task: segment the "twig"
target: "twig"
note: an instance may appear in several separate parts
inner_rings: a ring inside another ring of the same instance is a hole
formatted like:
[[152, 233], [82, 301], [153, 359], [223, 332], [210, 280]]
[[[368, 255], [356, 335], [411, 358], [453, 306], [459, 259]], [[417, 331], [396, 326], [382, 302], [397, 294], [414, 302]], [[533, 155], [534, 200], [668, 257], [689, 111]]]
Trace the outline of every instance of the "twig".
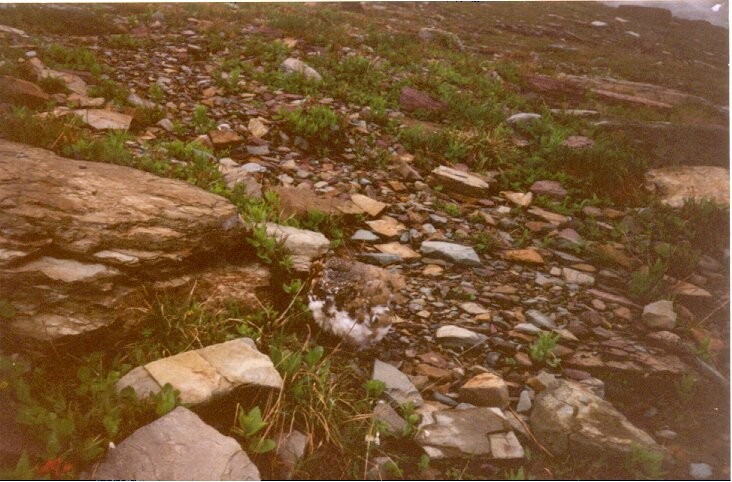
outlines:
[[549, 457], [554, 458], [554, 455], [539, 442], [529, 428], [518, 415], [514, 410], [514, 409], [509, 406], [508, 409], [512, 413], [514, 417], [522, 426], [537, 446], [549, 456]]

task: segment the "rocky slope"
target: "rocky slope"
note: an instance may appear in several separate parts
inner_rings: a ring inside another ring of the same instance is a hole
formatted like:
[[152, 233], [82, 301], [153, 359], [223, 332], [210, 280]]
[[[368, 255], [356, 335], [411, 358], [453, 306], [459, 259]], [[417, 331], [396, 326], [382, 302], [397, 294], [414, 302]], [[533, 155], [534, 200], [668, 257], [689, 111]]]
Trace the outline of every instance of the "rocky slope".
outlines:
[[[109, 401], [137, 397], [168, 409], [122, 416], [121, 429], [105, 418], [103, 438], [119, 445], [86, 453], [62, 427], [51, 432], [66, 443], [62, 450], [40, 429], [48, 410], [31, 396], [0, 393], [0, 413], [13, 434], [2, 448], [3, 464], [19, 473], [127, 478], [190, 478], [189, 459], [166, 449], [178, 445], [197, 457], [194, 469], [215, 478], [304, 477], [435, 478], [528, 476], [543, 478], [729, 477], [728, 242], [728, 175], [724, 65], [728, 55], [717, 30], [672, 19], [625, 18], [604, 5], [472, 6], [370, 3], [343, 5], [256, 6], [50, 7], [45, 14], [66, 19], [77, 32], [56, 32], [52, 24], [26, 22], [33, 9], [10, 9], [2, 33], [2, 139], [0, 143], [0, 306], [4, 378], [42, 388], [43, 373], [23, 370], [71, 363], [59, 351], [81, 356], [107, 345]], [[337, 444], [317, 418], [364, 384], [376, 394], [353, 420], [371, 420], [347, 447]], [[305, 404], [305, 386], [326, 386], [348, 368], [350, 380]], [[211, 441], [210, 456], [202, 457], [190, 433], [203, 431]], [[342, 324], [364, 330], [341, 346]], [[707, 41], [702, 61], [690, 54], [688, 46]], [[61, 384], [83, 395], [84, 376]], [[196, 412], [162, 403], [169, 394]], [[92, 12], [100, 19], [95, 27], [82, 22]], [[178, 305], [187, 324], [173, 322]], [[691, 30], [685, 43], [669, 40]], [[322, 456], [343, 460], [323, 466]], [[267, 423], [256, 422], [260, 404]]]

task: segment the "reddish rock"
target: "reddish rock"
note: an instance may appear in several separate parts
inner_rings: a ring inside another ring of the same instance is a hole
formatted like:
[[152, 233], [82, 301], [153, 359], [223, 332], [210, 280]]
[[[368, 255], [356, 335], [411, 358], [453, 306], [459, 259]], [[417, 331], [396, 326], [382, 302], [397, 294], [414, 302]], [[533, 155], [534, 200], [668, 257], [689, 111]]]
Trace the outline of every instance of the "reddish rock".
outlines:
[[23, 105], [29, 107], [37, 107], [41, 106], [51, 98], [37, 85], [31, 82], [14, 77], [2, 75], [0, 78], [0, 101]]
[[209, 132], [209, 136], [214, 147], [218, 148], [240, 144], [243, 140], [243, 139], [240, 135], [233, 131], [229, 130], [217, 130], [219, 129]]
[[405, 86], [402, 89], [400, 94], [399, 103], [402, 109], [406, 111], [411, 112], [418, 110], [424, 110], [430, 112], [441, 112], [447, 109], [447, 104], [432, 97], [428, 94], [422, 91]]

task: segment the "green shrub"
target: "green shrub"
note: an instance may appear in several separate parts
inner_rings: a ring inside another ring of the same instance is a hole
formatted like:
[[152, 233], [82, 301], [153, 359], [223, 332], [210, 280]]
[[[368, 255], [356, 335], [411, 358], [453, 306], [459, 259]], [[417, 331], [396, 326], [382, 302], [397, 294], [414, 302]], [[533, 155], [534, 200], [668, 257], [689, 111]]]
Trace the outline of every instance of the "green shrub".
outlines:
[[307, 140], [315, 147], [327, 146], [335, 144], [339, 139], [341, 119], [335, 112], [326, 106], [317, 105], [306, 109], [301, 108], [291, 111], [280, 111], [280, 115], [284, 121], [285, 127], [291, 133], [302, 137]]
[[543, 363], [551, 367], [556, 367], [562, 361], [553, 354], [560, 336], [559, 334], [555, 333], [542, 332], [537, 339], [529, 348], [529, 354], [532, 359], [538, 362]]
[[73, 143], [65, 145], [62, 149], [62, 153], [66, 156], [78, 159], [129, 165], [132, 160], [132, 154], [126, 149], [125, 142], [131, 137], [125, 132], [119, 131], [117, 132], [109, 132], [104, 137], [95, 139], [83, 138], [79, 138]]
[[205, 134], [209, 132], [214, 129], [216, 125], [215, 121], [208, 116], [208, 108], [203, 105], [196, 105], [193, 112], [192, 119], [192, 123], [196, 132], [199, 134]]
[[103, 67], [98, 61], [94, 52], [86, 48], [80, 47], [75, 47], [69, 48], [56, 43], [54, 43], [43, 49], [42, 58], [47, 65], [52, 68], [62, 68], [87, 71], [96, 76], [103, 74]]

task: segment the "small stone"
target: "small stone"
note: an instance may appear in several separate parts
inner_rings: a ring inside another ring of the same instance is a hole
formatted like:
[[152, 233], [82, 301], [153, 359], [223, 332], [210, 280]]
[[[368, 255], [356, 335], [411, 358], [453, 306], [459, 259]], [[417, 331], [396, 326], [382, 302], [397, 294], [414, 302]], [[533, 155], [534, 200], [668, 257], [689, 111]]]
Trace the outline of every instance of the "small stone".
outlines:
[[520, 394], [516, 409], [517, 412], [522, 413], [530, 411], [532, 406], [531, 396], [528, 390], [523, 390]]
[[461, 399], [475, 405], [504, 408], [508, 407], [509, 401], [509, 395], [508, 388], [504, 380], [500, 377], [491, 373], [482, 373], [472, 378], [461, 387], [459, 391]]
[[304, 434], [296, 429], [289, 433], [281, 433], [277, 440], [277, 444], [276, 455], [282, 465], [281, 472], [283, 478], [290, 479], [298, 463], [304, 455], [307, 445], [308, 437]]
[[650, 328], [662, 330], [673, 330], [676, 324], [677, 316], [673, 309], [673, 301], [662, 300], [646, 305], [643, 310], [642, 321]]
[[360, 253], [356, 256], [362, 261], [379, 266], [385, 266], [396, 263], [402, 263], [402, 258], [398, 254], [378, 253]]
[[470, 247], [457, 244], [438, 241], [424, 241], [420, 248], [421, 253], [425, 255], [435, 255], [439, 257], [455, 263], [471, 266], [481, 266], [480, 259], [475, 251]]
[[407, 422], [387, 403], [381, 400], [379, 400], [373, 409], [372, 416], [376, 419], [385, 423], [391, 433], [398, 435], [401, 435], [407, 426]]
[[671, 430], [666, 429], [664, 430], [660, 430], [655, 433], [656, 437], [661, 439], [670, 441], [676, 439], [678, 435], [677, 433]]
[[408, 245], [398, 243], [397, 241], [392, 243], [374, 245], [376, 246], [374, 247], [383, 253], [392, 255], [396, 255], [404, 259], [412, 259], [421, 258], [420, 254], [411, 249]]
[[261, 118], [254, 118], [250, 119], [247, 127], [250, 132], [254, 136], [258, 138], [263, 138], [269, 131], [269, 126], [268, 128]]
[[171, 120], [167, 118], [163, 118], [155, 124], [168, 132], [172, 132], [174, 128], [174, 126]]
[[541, 180], [533, 183], [529, 190], [538, 196], [547, 196], [558, 200], [562, 200], [567, 196], [567, 192], [559, 182], [550, 180]]
[[501, 195], [514, 204], [521, 207], [528, 207], [533, 200], [533, 195], [531, 192], [527, 193], [514, 192], [508, 191], [501, 191]]
[[401, 233], [407, 229], [406, 226], [390, 216], [384, 216], [380, 219], [366, 222], [369, 227], [378, 234], [386, 238], [393, 238], [398, 237]]
[[505, 122], [510, 125], [519, 124], [528, 122], [536, 120], [541, 118], [541, 114], [531, 113], [517, 113], [507, 118]]
[[537, 335], [542, 332], [541, 328], [540, 328], [533, 324], [527, 323], [519, 323], [512, 328], [518, 332], [525, 333], [531, 335]]
[[438, 166], [431, 173], [435, 180], [446, 189], [465, 195], [480, 198], [487, 196], [491, 190], [491, 185], [485, 180], [477, 175], [455, 169], [445, 166]]
[[549, 388], [553, 387], [557, 382], [556, 376], [552, 374], [545, 371], [541, 371], [540, 373], [533, 377], [528, 379], [526, 383], [529, 386], [537, 393]]
[[713, 475], [713, 471], [712, 467], [708, 464], [704, 463], [690, 463], [689, 468], [689, 473], [692, 478], [696, 480], [702, 480], [711, 479]]
[[594, 277], [588, 274], [569, 268], [564, 267], [566, 268], [562, 268], [562, 273], [564, 278], [567, 283], [590, 286], [594, 285], [595, 281]]
[[556, 323], [550, 318], [537, 310], [532, 309], [527, 311], [526, 315], [529, 319], [529, 321], [540, 328], [548, 330], [552, 330], [558, 327], [557, 326]]
[[463, 328], [452, 325], [446, 325], [440, 327], [437, 331], [435, 336], [440, 344], [462, 347], [470, 347], [487, 340], [486, 336]]
[[376, 359], [374, 365], [372, 379], [384, 382], [385, 386], [385, 395], [396, 404], [403, 405], [411, 402], [416, 407], [420, 406], [423, 400], [419, 392], [406, 375], [396, 368], [389, 364]]
[[208, 133], [211, 140], [215, 148], [221, 148], [238, 144], [242, 142], [243, 140], [241, 136], [235, 132], [231, 130], [225, 129], [221, 130], [217, 129]]
[[542, 265], [546, 262], [538, 251], [532, 248], [528, 248], [524, 249], [506, 250], [502, 254], [504, 258], [509, 261], [529, 264]]
[[483, 314], [490, 313], [490, 311], [481, 305], [477, 303], [473, 302], [467, 302], [460, 304], [460, 308], [467, 313], [474, 315], [479, 315]]
[[322, 81], [322, 76], [314, 69], [298, 59], [292, 58], [288, 58], [283, 61], [280, 67], [285, 73], [298, 73], [303, 75], [306, 79], [318, 82]]
[[371, 232], [366, 230], [358, 229], [353, 235], [350, 239], [357, 242], [365, 242], [369, 243], [373, 242], [377, 242], [381, 239], [378, 236]]

